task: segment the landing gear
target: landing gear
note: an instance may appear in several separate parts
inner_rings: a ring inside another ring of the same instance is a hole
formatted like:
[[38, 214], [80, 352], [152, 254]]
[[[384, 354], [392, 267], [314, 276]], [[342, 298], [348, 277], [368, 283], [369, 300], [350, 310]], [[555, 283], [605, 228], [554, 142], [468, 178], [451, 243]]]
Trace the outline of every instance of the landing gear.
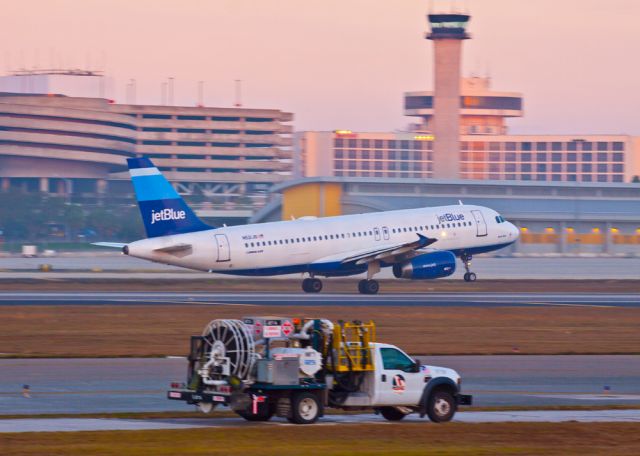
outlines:
[[368, 279], [362, 279], [358, 284], [358, 289], [361, 294], [377, 294], [379, 290], [379, 285], [377, 281], [372, 279], [366, 280]]
[[472, 282], [476, 281], [477, 277], [475, 273], [471, 272], [470, 269], [472, 257], [472, 255], [468, 254], [462, 254], [460, 258], [463, 262], [466, 272], [464, 275], [464, 280], [467, 282]]
[[302, 288], [304, 292], [311, 293], [317, 293], [321, 291], [323, 287], [322, 280], [315, 278], [307, 278], [302, 281]]

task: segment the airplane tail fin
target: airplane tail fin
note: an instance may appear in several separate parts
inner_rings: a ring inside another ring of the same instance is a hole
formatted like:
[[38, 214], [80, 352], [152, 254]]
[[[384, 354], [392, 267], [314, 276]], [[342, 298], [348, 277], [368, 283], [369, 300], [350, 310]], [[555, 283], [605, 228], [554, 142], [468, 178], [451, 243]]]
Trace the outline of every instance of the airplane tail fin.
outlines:
[[132, 158], [127, 159], [128, 166], [139, 207], [148, 238], [161, 236], [201, 231], [214, 228], [202, 222], [188, 206], [154, 164], [146, 157]]

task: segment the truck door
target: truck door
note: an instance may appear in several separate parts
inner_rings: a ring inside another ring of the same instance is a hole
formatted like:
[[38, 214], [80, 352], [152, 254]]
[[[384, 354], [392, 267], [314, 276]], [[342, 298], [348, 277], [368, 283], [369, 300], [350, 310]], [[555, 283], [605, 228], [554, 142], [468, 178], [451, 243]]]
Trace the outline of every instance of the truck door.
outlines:
[[228, 238], [225, 234], [216, 234], [215, 236], [217, 247], [217, 262], [223, 262], [230, 261], [230, 250]]
[[[394, 347], [379, 347], [382, 369], [376, 369], [377, 376], [376, 383], [378, 390], [376, 405], [417, 405], [420, 399], [424, 386], [424, 376], [419, 371], [415, 372], [415, 364], [413, 360], [400, 350]], [[376, 365], [380, 366], [380, 362]]]
[[475, 221], [477, 229], [477, 237], [487, 236], [487, 225], [483, 215], [481, 211], [477, 210], [473, 210], [471, 211]]

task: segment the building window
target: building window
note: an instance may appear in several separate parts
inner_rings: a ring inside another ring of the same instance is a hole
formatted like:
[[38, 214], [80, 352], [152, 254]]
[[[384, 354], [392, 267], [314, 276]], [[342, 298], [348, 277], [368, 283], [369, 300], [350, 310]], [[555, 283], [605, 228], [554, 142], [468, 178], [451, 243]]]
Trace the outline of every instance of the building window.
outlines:
[[340, 148], [344, 146], [343, 145], [344, 142], [342, 138], [338, 138], [334, 139], [334, 147]]
[[592, 160], [592, 153], [582, 153], [581, 156], [581, 161], [584, 162], [591, 162]]
[[532, 143], [530, 142], [523, 142], [521, 145], [521, 150], [524, 151], [531, 151], [532, 149]]
[[612, 167], [612, 172], [617, 173], [622, 173], [623, 171], [623, 165], [621, 164], [613, 164]]
[[593, 149], [592, 142], [590, 142], [584, 141], [586, 142], [582, 142], [582, 151], [592, 151]]
[[607, 171], [607, 165], [605, 164], [598, 164], [597, 167], [597, 172], [600, 173], [606, 173]]
[[571, 164], [567, 164], [566, 172], [573, 173], [577, 172], [577, 165], [574, 163], [569, 163]]
[[511, 153], [507, 152], [509, 153], [505, 153], [505, 161], [508, 162], [515, 162], [516, 160], [516, 155], [515, 153]]
[[562, 143], [560, 142], [552, 142], [552, 150], [555, 151], [561, 151], [562, 149]]
[[552, 174], [552, 181], [561, 181], [562, 179], [561, 180], [561, 175], [559, 174]]
[[614, 182], [619, 183], [623, 182], [623, 175], [617, 174], [615, 175], [613, 175], [612, 180]]
[[543, 152], [544, 153], [538, 153], [536, 154], [536, 158], [538, 162], [543, 162], [547, 160], [547, 154]]
[[545, 142], [537, 142], [536, 145], [536, 150], [539, 151], [546, 151], [547, 149], [547, 143]]
[[561, 172], [562, 170], [562, 165], [560, 164], [552, 164], [552, 172]]
[[537, 172], [540, 173], [546, 173], [547, 169], [546, 164], [537, 164], [536, 169]]
[[598, 174], [597, 179], [598, 182], [607, 182], [607, 175], [603, 174]]
[[572, 141], [567, 143], [567, 150], [570, 151], [576, 151], [577, 149], [577, 143], [576, 141]]
[[404, 149], [409, 149], [409, 141], [407, 140], [403, 140], [399, 143], [401, 143], [401, 148]]
[[606, 153], [599, 152], [597, 155], [597, 161], [602, 162], [606, 162], [607, 160], [607, 153], [605, 152]]
[[522, 164], [521, 167], [522, 172], [527, 172], [527, 173], [532, 171], [532, 165], [529, 163], [525, 163], [527, 164]]
[[567, 153], [567, 161], [572, 162], [578, 161], [577, 160], [577, 154], [575, 153]]
[[615, 162], [623, 162], [624, 160], [624, 155], [621, 153], [613, 153], [612, 156], [612, 161]]
[[349, 148], [353, 148], [357, 147], [357, 140], [355, 139], [348, 139], [348, 146]]
[[530, 162], [532, 157], [532, 154], [530, 153], [522, 153], [521, 156], [521, 161], [526, 162]]
[[343, 158], [344, 156], [344, 154], [343, 149], [336, 149], [335, 154], [335, 158]]
[[592, 170], [592, 164], [590, 163], [583, 163], [581, 166], [581, 171], [584, 172], [589, 172], [589, 174]]
[[601, 141], [597, 142], [597, 150], [600, 151], [607, 151], [608, 149], [608, 143], [606, 142], [599, 142]]
[[613, 142], [612, 145], [612, 150], [615, 151], [624, 151], [624, 143], [622, 142]]
[[383, 158], [383, 154], [382, 150], [376, 150], [375, 153], [375, 159], [378, 160], [382, 160]]
[[588, 174], [586, 174], [582, 176], [582, 182], [592, 182], [592, 176]]
[[396, 147], [396, 141], [394, 140], [389, 140], [388, 143], [388, 148], [391, 149], [395, 149]]
[[552, 161], [554, 162], [558, 162], [562, 161], [562, 154], [560, 153], [552, 153]]
[[361, 141], [362, 143], [361, 147], [364, 148], [370, 148], [370, 140], [368, 139], [364, 139]]
[[378, 149], [382, 149], [384, 147], [383, 142], [383, 140], [374, 140], [374, 147]]

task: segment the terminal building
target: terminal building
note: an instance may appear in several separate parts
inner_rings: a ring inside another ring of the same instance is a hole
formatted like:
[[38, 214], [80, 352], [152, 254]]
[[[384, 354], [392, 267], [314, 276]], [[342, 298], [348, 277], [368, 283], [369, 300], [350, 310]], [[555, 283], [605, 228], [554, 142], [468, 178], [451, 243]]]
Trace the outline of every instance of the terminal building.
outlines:
[[[125, 158], [145, 155], [151, 158], [203, 217], [218, 216], [245, 219], [265, 203], [270, 186], [290, 178], [292, 171], [291, 140], [293, 114], [274, 109], [223, 108], [118, 104], [99, 96], [101, 75], [88, 72], [23, 72], [0, 79], [0, 85], [18, 92], [0, 92], [0, 191], [15, 189], [28, 192], [57, 193], [78, 201], [104, 196], [130, 198], [133, 191], [129, 181]], [[75, 87], [84, 96], [66, 96], [55, 91], [68, 89], [72, 93]]]

